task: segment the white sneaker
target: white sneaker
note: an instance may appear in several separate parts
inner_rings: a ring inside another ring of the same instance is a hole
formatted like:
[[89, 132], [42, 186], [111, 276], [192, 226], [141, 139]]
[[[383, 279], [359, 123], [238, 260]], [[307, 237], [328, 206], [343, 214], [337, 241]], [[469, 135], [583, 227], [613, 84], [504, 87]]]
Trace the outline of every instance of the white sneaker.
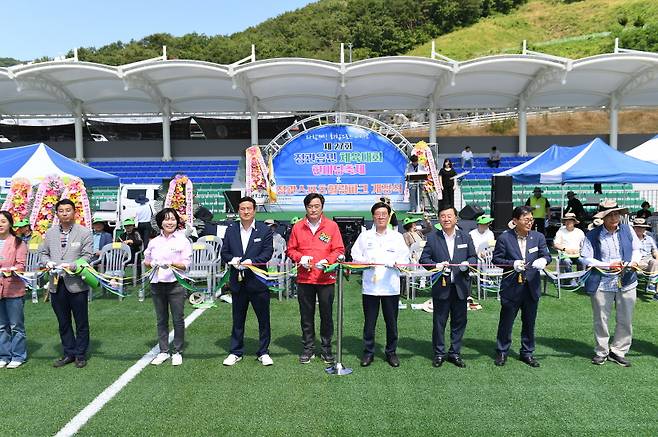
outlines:
[[223, 365], [228, 366], [232, 366], [234, 365], [241, 360], [243, 358], [234, 354], [229, 354], [225, 360], [223, 361]]
[[181, 365], [183, 361], [182, 356], [180, 353], [176, 353], [172, 355], [172, 366], [177, 366]]
[[7, 366], [8, 362], [3, 360], [0, 360], [0, 368], [3, 368]]
[[17, 361], [12, 361], [6, 365], [6, 368], [9, 369], [13, 369], [17, 368], [23, 364], [23, 362]]
[[152, 365], [159, 365], [163, 363], [165, 361], [170, 358], [170, 355], [167, 353], [159, 353], [151, 362]]
[[220, 300], [225, 302], [229, 304], [232, 304], [232, 296], [228, 294], [221, 294], [219, 298]]
[[261, 363], [264, 366], [268, 366], [273, 365], [273, 361], [271, 357], [267, 354], [263, 354], [257, 358]]

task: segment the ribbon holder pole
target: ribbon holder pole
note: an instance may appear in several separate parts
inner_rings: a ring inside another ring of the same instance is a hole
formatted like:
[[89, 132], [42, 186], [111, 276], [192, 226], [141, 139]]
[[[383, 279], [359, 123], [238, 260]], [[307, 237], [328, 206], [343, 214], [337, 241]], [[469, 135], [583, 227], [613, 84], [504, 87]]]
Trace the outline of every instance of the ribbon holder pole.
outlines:
[[337, 269], [338, 275], [337, 285], [338, 287], [338, 297], [337, 320], [337, 350], [336, 363], [332, 366], [324, 370], [329, 374], [336, 375], [348, 375], [352, 373], [352, 369], [345, 367], [342, 363], [342, 351], [343, 329], [343, 308], [344, 304], [343, 293], [343, 268], [342, 263], [344, 260], [344, 255], [338, 258], [339, 264]]

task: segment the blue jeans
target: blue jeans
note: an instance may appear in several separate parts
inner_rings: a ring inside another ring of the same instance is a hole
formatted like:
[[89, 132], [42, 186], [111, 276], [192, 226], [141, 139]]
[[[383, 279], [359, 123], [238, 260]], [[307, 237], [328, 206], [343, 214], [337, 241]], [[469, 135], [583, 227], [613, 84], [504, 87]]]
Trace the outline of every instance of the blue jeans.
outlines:
[[23, 297], [18, 297], [14, 298], [6, 298], [0, 299], [0, 360], [8, 362], [12, 361], [25, 362], [27, 358], [26, 337], [24, 323], [24, 301]]

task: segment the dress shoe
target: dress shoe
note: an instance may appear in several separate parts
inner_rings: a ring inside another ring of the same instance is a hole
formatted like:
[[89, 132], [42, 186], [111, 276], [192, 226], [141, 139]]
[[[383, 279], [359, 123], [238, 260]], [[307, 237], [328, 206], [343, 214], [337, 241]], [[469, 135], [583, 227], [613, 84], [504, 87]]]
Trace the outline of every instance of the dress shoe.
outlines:
[[498, 353], [495, 358], [494, 363], [497, 366], [503, 366], [506, 364], [507, 356], [504, 354]]
[[610, 351], [608, 357], [610, 360], [622, 366], [623, 367], [630, 367], [631, 364], [629, 360], [626, 359], [626, 358], [616, 354], [614, 352]]
[[540, 367], [540, 363], [531, 355], [526, 355], [528, 356], [523, 356], [519, 359], [531, 367], [535, 368]]
[[70, 356], [65, 356], [53, 362], [53, 367], [57, 368], [62, 367], [75, 361], [75, 358]]
[[461, 368], [465, 368], [466, 366], [465, 362], [463, 360], [460, 355], [448, 355], [447, 360], [448, 361], [452, 363], [457, 367]]
[[361, 367], [366, 367], [370, 365], [372, 363], [374, 359], [373, 355], [367, 354], [363, 356], [360, 363]]
[[85, 358], [84, 357], [80, 357], [75, 359], [75, 367], [78, 368], [82, 368], [86, 366], [87, 364], [87, 362]]
[[386, 360], [390, 366], [396, 368], [400, 366], [400, 361], [396, 354], [395, 353], [391, 353], [386, 356]]
[[595, 355], [592, 359], [592, 364], [597, 365], [602, 365], [606, 362], [608, 357], [606, 356]]
[[433, 367], [441, 367], [445, 360], [446, 359], [442, 356], [435, 356], [432, 363]]

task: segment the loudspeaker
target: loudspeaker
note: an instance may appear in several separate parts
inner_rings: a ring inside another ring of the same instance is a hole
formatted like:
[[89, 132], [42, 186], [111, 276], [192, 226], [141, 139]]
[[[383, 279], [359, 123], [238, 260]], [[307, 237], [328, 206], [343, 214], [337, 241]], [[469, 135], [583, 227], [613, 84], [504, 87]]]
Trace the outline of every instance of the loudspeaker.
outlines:
[[480, 206], [476, 204], [468, 204], [462, 208], [458, 215], [460, 219], [467, 220], [474, 220], [478, 217], [484, 214], [484, 210]]
[[492, 191], [491, 195], [492, 203], [499, 202], [512, 202], [512, 195], [513, 181], [511, 176], [492, 176]]
[[240, 190], [225, 190], [223, 194], [225, 199], [225, 212], [237, 213], [239, 206], [239, 201], [242, 196]]
[[508, 202], [496, 202], [492, 203], [492, 217], [494, 218], [493, 227], [496, 234], [502, 232], [508, 228], [508, 224], [512, 217], [512, 213], [514, 208], [512, 201]]

